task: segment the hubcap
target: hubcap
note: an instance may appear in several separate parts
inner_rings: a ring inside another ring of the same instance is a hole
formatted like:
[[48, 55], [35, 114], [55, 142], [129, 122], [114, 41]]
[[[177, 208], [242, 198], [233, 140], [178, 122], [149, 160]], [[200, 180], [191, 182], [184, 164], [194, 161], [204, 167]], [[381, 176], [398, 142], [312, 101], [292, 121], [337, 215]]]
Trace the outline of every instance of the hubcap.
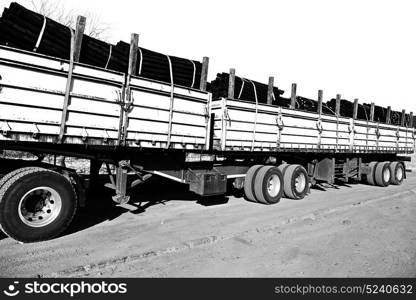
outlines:
[[399, 181], [401, 181], [403, 177], [403, 171], [402, 167], [399, 167], [397, 170], [396, 175], [396, 179]]
[[306, 178], [304, 174], [305, 173], [300, 173], [295, 179], [295, 189], [297, 193], [302, 193], [304, 191], [306, 184]]
[[390, 171], [387, 167], [383, 172], [383, 176], [384, 182], [389, 182], [390, 180], [390, 175], [391, 177]]
[[280, 179], [278, 175], [273, 175], [269, 178], [268, 187], [267, 185], [269, 195], [272, 197], [276, 197], [279, 193], [281, 188], [281, 184]]
[[19, 216], [23, 223], [29, 226], [34, 227], [42, 227], [47, 225], [54, 221], [60, 213], [62, 206], [62, 201], [60, 196], [57, 191], [52, 188], [48, 187], [36, 187], [25, 194], [21, 199], [18, 206], [18, 212]]

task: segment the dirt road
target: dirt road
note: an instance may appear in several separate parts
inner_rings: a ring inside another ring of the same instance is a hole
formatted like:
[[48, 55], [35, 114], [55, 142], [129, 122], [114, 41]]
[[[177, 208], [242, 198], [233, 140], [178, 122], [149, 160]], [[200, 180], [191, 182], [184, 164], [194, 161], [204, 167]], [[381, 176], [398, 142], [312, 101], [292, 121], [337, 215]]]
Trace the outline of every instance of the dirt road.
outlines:
[[250, 203], [239, 197], [229, 196], [224, 199], [198, 200], [182, 186], [161, 180], [156, 180], [135, 190], [138, 195], [128, 209], [114, 206], [111, 202], [108, 190], [90, 197], [90, 205], [79, 213], [72, 227], [63, 236], [50, 241], [32, 244], [20, 244], [9, 238], [0, 236], [0, 276], [67, 277], [78, 276], [181, 277], [232, 277], [266, 277], [369, 276], [416, 276], [416, 173], [409, 173], [408, 178], [402, 186], [392, 186], [385, 188], [356, 184], [312, 189], [310, 195], [303, 200], [282, 199], [280, 204], [269, 206]]

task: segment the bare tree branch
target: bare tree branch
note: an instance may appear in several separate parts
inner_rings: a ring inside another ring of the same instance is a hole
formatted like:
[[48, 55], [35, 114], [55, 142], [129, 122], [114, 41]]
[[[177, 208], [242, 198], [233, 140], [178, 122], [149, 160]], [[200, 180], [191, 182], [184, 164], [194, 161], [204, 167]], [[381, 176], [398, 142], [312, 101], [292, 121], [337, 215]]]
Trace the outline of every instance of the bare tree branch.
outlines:
[[90, 36], [101, 40], [108, 41], [109, 37], [108, 33], [110, 29], [109, 24], [101, 21], [99, 16], [89, 11], [85, 11], [82, 13], [77, 12], [73, 9], [66, 8], [65, 1], [60, 0], [56, 1], [50, 0], [31, 0], [31, 4], [32, 8], [35, 12], [39, 13], [64, 25], [69, 27], [74, 28], [76, 21], [76, 17], [80, 14], [86, 17], [87, 21], [85, 30], [85, 34]]

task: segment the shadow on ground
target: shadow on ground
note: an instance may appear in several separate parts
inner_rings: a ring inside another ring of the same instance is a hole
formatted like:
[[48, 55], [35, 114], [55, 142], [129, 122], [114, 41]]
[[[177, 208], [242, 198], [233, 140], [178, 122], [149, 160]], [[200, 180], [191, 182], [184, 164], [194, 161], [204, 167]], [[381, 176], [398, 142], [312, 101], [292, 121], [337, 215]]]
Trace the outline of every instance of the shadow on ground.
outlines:
[[[127, 206], [119, 206], [111, 200], [114, 193], [114, 191], [102, 185], [107, 181], [107, 176], [101, 178], [98, 187], [89, 191], [87, 197], [87, 206], [79, 209], [69, 228], [62, 235], [66, 235], [78, 232], [106, 221], [115, 219], [121, 215], [127, 212], [135, 214], [143, 214], [150, 206], [163, 205], [169, 201], [194, 201], [196, 204], [205, 206], [222, 205], [227, 204], [230, 196], [241, 198], [244, 196], [243, 191], [235, 189], [230, 181], [227, 189], [229, 192], [224, 196], [201, 197], [193, 193], [188, 190], [188, 185], [181, 184], [161, 177], [152, 177], [143, 184], [135, 187], [129, 191], [130, 200]], [[339, 189], [340, 186], [352, 187], [350, 185], [338, 180], [335, 185], [331, 185], [322, 183], [310, 188], [323, 191], [334, 188]], [[0, 231], [0, 240], [8, 237]]]
[[[127, 212], [135, 214], [141, 214], [145, 212], [147, 208], [157, 205], [163, 205], [169, 201], [193, 201], [197, 204], [205, 206], [220, 205], [228, 203], [228, 196], [201, 197], [189, 191], [187, 185], [182, 184], [159, 177], [152, 177], [143, 184], [132, 188], [129, 192], [130, 200], [127, 205], [119, 206], [113, 202], [111, 197], [114, 195], [114, 191], [100, 184], [99, 187], [89, 191], [87, 198], [87, 204], [85, 208], [81, 208], [78, 212], [70, 226], [63, 235], [71, 234], [89, 228], [105, 221], [112, 220]], [[229, 195], [238, 196], [239, 194], [231, 188]]]

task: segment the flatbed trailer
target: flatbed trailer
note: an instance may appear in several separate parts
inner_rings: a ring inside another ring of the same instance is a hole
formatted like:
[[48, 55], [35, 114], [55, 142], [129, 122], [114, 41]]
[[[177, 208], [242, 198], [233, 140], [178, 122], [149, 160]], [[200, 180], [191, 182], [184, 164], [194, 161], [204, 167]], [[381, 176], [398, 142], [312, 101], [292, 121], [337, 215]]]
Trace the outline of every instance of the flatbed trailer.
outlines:
[[206, 90], [208, 59], [204, 59], [200, 89], [194, 89], [143, 78], [135, 75], [135, 60], [137, 49], [137, 35], [132, 35], [130, 54], [129, 73], [125, 74], [78, 63], [74, 60], [80, 44], [76, 39], [83, 34], [75, 34], [72, 41], [71, 60], [67, 61], [0, 45], [0, 149], [30, 152], [38, 156], [39, 160], [1, 160], [0, 199], [0, 226], [7, 235], [21, 242], [33, 242], [55, 237], [69, 226], [78, 207], [84, 206], [86, 185], [76, 171], [55, 163], [50, 165], [42, 160], [46, 154], [83, 158], [91, 161], [90, 180], [94, 179], [103, 163], [107, 165], [109, 181], [106, 187], [114, 191], [113, 201], [122, 205], [129, 201], [128, 190], [154, 176], [160, 176], [188, 185], [190, 190], [201, 196], [225, 195], [228, 181], [232, 180], [235, 188], [244, 189], [246, 200], [266, 204], [275, 204], [283, 197], [301, 199], [305, 197], [311, 185], [321, 182], [363, 180], [370, 184], [386, 187], [390, 184], [401, 184], [406, 175], [405, 163], [415, 148], [415, 129], [404, 122], [399, 126], [370, 121], [341, 117], [338, 112], [331, 116], [318, 111], [314, 113], [253, 102], [234, 100], [232, 90], [229, 98], [215, 99]]

